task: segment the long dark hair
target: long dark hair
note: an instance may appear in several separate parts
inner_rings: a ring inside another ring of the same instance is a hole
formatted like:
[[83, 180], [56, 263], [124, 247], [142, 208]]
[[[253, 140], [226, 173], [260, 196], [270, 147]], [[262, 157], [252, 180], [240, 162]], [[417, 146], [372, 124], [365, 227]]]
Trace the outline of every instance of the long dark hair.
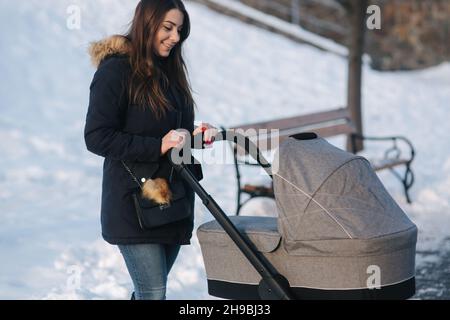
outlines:
[[[141, 0], [136, 7], [135, 14], [128, 32], [125, 36], [130, 42], [130, 53], [129, 57], [132, 70], [128, 94], [130, 103], [142, 106], [150, 106], [159, 120], [172, 107], [166, 95], [170, 87], [181, 95], [183, 103], [194, 113], [194, 101], [192, 97], [190, 85], [187, 78], [187, 69], [182, 56], [182, 44], [188, 38], [190, 31], [190, 21], [189, 16], [181, 0]], [[163, 59], [159, 58], [153, 50], [153, 41], [162, 23], [166, 13], [172, 9], [178, 9], [183, 13], [184, 19], [179, 41], [172, 49], [169, 56]]]

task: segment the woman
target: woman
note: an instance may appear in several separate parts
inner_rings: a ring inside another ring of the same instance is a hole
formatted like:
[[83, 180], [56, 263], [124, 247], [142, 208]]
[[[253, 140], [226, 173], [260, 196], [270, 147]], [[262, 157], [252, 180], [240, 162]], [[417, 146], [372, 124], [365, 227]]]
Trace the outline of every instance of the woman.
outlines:
[[[85, 127], [85, 141], [88, 150], [104, 158], [101, 211], [102, 235], [107, 242], [119, 246], [135, 288], [132, 299], [165, 299], [167, 276], [178, 254], [181, 245], [189, 244], [193, 228], [193, 214], [182, 220], [150, 229], [145, 229], [140, 226], [130, 194], [136, 183], [122, 165], [127, 163], [134, 168], [139, 167], [151, 171], [167, 160], [165, 156], [171, 148], [182, 146], [187, 137], [175, 130], [181, 114], [181, 127], [193, 135], [204, 133], [203, 140], [210, 144], [216, 131], [210, 124], [204, 124], [194, 129], [194, 103], [186, 74], [186, 68], [181, 54], [183, 42], [187, 39], [190, 29], [189, 17], [181, 0], [141, 0], [137, 6], [129, 32], [125, 36], [117, 35], [92, 44], [90, 50], [92, 61], [98, 67], [90, 87], [90, 98]], [[192, 210], [194, 205], [194, 194], [192, 189], [185, 185]], [[198, 179], [202, 178], [201, 170], [197, 166], [189, 165]]]

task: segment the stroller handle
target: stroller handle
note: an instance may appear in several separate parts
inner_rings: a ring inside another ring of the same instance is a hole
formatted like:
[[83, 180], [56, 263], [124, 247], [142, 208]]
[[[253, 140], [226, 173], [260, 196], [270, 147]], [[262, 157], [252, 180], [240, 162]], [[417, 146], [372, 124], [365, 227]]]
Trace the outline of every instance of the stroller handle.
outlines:
[[[214, 137], [214, 141], [226, 141], [234, 143], [245, 150], [245, 154], [249, 154], [266, 172], [273, 179], [272, 172], [272, 167], [271, 165], [262, 154], [257, 145], [246, 136], [234, 130], [220, 130]], [[172, 148], [169, 152], [169, 158], [172, 165], [175, 163], [171, 159], [175, 159], [175, 154], [181, 150], [177, 148]], [[191, 140], [191, 149], [199, 149], [195, 147], [197, 144], [196, 138]], [[199, 139], [201, 135], [201, 149], [204, 149], [205, 145], [203, 141], [203, 132], [199, 137]], [[180, 163], [181, 165], [186, 163]]]

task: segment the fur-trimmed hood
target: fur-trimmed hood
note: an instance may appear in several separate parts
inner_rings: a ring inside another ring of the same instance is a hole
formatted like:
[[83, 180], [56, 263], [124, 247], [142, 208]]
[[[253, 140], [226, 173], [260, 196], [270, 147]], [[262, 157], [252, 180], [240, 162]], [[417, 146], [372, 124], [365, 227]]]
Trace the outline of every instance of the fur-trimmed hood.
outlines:
[[129, 40], [125, 37], [121, 35], [114, 35], [101, 40], [91, 43], [88, 50], [93, 65], [94, 65], [97, 69], [102, 60], [103, 60], [108, 56], [115, 54], [127, 54], [131, 51], [131, 46]]
[[[93, 64], [97, 69], [101, 62], [108, 56], [116, 54], [128, 54], [130, 51], [130, 43], [128, 39], [121, 35], [114, 35], [90, 44], [88, 51], [90, 55]], [[157, 178], [159, 179], [149, 179], [142, 185], [142, 195], [146, 198], [154, 201], [159, 204], [166, 204], [170, 202], [172, 195], [167, 182], [165, 179]]]

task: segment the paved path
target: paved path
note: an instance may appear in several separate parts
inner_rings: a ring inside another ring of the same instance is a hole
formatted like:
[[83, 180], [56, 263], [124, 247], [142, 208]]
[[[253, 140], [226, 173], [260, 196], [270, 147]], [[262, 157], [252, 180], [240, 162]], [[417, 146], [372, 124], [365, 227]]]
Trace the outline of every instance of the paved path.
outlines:
[[440, 247], [433, 251], [417, 251], [417, 258], [420, 258], [424, 262], [416, 271], [416, 295], [412, 298], [419, 299], [440, 299], [450, 300], [450, 237], [444, 239]]

